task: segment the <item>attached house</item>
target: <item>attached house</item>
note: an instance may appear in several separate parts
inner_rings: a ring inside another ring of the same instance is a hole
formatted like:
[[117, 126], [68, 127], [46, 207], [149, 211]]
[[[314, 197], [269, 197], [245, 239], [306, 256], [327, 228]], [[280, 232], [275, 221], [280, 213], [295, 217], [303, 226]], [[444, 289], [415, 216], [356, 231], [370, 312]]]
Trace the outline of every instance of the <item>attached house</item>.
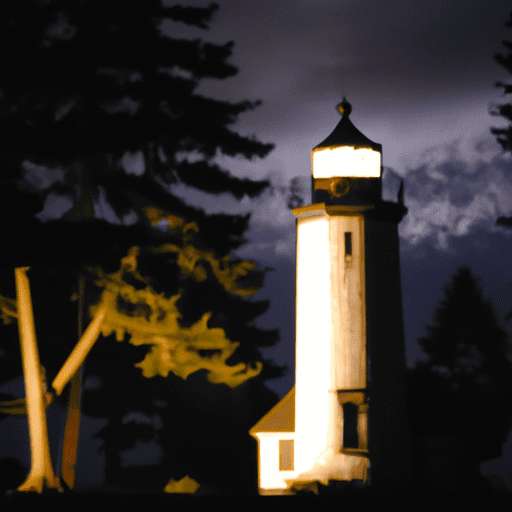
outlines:
[[281, 494], [293, 494], [288, 489], [285, 481], [296, 476], [294, 461], [295, 424], [295, 385], [283, 399], [279, 402], [260, 420], [248, 431], [258, 442], [258, 469], [260, 494], [266, 495]]
[[[300, 471], [295, 462], [295, 456], [297, 436], [295, 430], [295, 385], [286, 396], [270, 410], [249, 432], [258, 442], [258, 459], [259, 491], [260, 495], [285, 495], [294, 494], [296, 490], [307, 488], [316, 491], [318, 481], [327, 486], [330, 480], [355, 480], [367, 482], [369, 463], [366, 434], [367, 428], [367, 405], [361, 402], [358, 407], [353, 402], [363, 399], [362, 393], [352, 394], [338, 398], [345, 399], [343, 404], [339, 403], [341, 416], [345, 413], [345, 429], [341, 423], [344, 434], [339, 440], [340, 446], [336, 450], [330, 447], [322, 452], [308, 471]], [[305, 439], [304, 445], [315, 445]], [[356, 410], [355, 414], [350, 413], [351, 406]]]

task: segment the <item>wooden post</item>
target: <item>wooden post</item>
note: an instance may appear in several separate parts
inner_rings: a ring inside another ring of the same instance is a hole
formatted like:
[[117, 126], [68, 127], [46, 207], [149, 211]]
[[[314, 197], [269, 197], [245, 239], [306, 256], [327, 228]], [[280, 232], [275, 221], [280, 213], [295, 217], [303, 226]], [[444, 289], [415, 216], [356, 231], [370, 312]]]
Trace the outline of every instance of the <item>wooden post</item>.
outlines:
[[23, 368], [29, 428], [31, 455], [31, 469], [24, 483], [19, 486], [17, 491], [36, 491], [41, 494], [46, 480], [46, 487], [55, 488], [63, 492], [59, 479], [54, 472], [51, 459], [45, 410], [43, 398], [43, 383], [36, 339], [32, 305], [29, 282], [26, 273], [29, 267], [15, 268], [15, 277], [17, 296], [18, 324]]

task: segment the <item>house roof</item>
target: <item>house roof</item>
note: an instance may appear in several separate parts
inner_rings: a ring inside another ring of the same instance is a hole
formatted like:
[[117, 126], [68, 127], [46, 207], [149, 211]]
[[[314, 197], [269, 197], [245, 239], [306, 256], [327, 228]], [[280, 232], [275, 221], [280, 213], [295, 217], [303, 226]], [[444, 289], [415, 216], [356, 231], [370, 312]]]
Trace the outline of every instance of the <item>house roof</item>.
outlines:
[[295, 432], [295, 385], [273, 408], [250, 429], [249, 433], [252, 435], [261, 432]]

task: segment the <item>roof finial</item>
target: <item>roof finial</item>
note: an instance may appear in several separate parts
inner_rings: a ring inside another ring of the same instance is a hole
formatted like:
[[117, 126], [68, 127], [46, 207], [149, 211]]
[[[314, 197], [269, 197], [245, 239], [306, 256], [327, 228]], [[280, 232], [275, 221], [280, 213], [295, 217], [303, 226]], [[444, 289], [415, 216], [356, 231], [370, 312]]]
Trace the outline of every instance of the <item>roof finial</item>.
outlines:
[[351, 114], [352, 108], [351, 104], [347, 101], [345, 97], [343, 97], [343, 101], [337, 105], [337, 108], [344, 118], [346, 115], [347, 117]]

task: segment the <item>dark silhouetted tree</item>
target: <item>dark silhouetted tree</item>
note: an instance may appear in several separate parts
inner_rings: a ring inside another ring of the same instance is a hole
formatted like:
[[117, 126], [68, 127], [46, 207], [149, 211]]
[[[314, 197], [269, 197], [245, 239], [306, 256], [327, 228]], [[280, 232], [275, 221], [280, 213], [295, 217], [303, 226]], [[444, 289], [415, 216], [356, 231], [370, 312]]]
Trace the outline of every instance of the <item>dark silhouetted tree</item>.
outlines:
[[512, 425], [512, 366], [507, 334], [498, 324], [491, 304], [483, 299], [481, 290], [470, 269], [463, 266], [458, 269], [444, 290], [444, 297], [435, 311], [432, 325], [427, 327], [427, 335], [417, 340], [428, 359], [418, 363], [415, 369], [409, 371], [409, 405], [413, 443], [415, 448], [417, 467], [422, 465], [419, 442], [424, 438], [447, 435], [452, 439], [459, 437], [475, 443], [464, 448], [466, 452], [474, 451], [475, 464], [501, 456], [503, 444], [506, 440]]
[[[505, 151], [512, 151], [512, 126], [505, 128], [491, 128], [491, 133], [497, 136], [497, 140]], [[494, 55], [494, 60], [503, 67], [510, 73], [512, 73], [512, 42], [504, 40], [502, 43], [508, 50], [508, 54], [505, 55], [498, 53]], [[512, 106], [509, 102], [505, 104], [497, 105], [490, 113], [492, 115], [504, 117], [506, 119], [510, 122], [512, 121]], [[495, 86], [502, 89], [505, 96], [512, 93], [512, 84], [508, 84], [501, 82], [496, 82]], [[510, 19], [503, 24], [507, 27], [512, 29], [512, 10], [510, 13]]]
[[[224, 258], [247, 241], [242, 236], [251, 215], [208, 215], [173, 195], [169, 187], [178, 182], [212, 194], [228, 192], [238, 198], [258, 196], [271, 183], [237, 178], [212, 162], [216, 154], [249, 158], [266, 156], [273, 146], [243, 137], [229, 129], [239, 114], [256, 107], [260, 102], [231, 103], [207, 98], [193, 92], [203, 78], [223, 79], [235, 75], [238, 69], [227, 63], [234, 42], [219, 45], [169, 37], [160, 24], [167, 19], [206, 29], [217, 4], [204, 8], [174, 6], [164, 7], [159, 0], [142, 0], [133, 2], [85, 0], [75, 2], [11, 0], [0, 5], [0, 92], [0, 126], [6, 137], [0, 141], [0, 154], [13, 169], [37, 169], [27, 173], [41, 178], [42, 201], [54, 193], [70, 196], [74, 204], [61, 220], [42, 223], [34, 220], [20, 241], [19, 232], [2, 228], [4, 294], [14, 298], [12, 267], [30, 265], [35, 317], [41, 356], [51, 381], [76, 341], [77, 323], [76, 304], [68, 300], [78, 292], [78, 277], [85, 274], [87, 266], [99, 266], [106, 272], [113, 272], [129, 247], [137, 245], [143, 249], [168, 244], [179, 245], [179, 252], [152, 253], [145, 264], [157, 290], [173, 293], [178, 284], [186, 289], [180, 304], [184, 324], [190, 325], [208, 309], [214, 312], [210, 326], [221, 326], [242, 345], [235, 356], [248, 362], [262, 360], [259, 347], [273, 346], [279, 339], [278, 332], [258, 330], [251, 322], [268, 308], [268, 300], [254, 303], [241, 300], [219, 285], [210, 262], [219, 262], [221, 270], [244, 262], [230, 262]], [[101, 381], [98, 400], [86, 402], [85, 413], [110, 418], [104, 445], [107, 462], [107, 479], [115, 480], [122, 450], [134, 446], [138, 435], [145, 439], [149, 434], [122, 424], [129, 411], [155, 412], [138, 385], [133, 383], [133, 361], [139, 360], [140, 348], [99, 341], [87, 363], [87, 372]], [[131, 225], [114, 225], [94, 218], [94, 204], [101, 192], [120, 220], [133, 213], [136, 222]], [[268, 362], [247, 396], [266, 396], [264, 410], [274, 398], [263, 385], [264, 380], [281, 376], [283, 370]], [[246, 265], [239, 286], [255, 291], [262, 286], [265, 272]], [[127, 173], [122, 162], [127, 153], [143, 155], [142, 175]], [[198, 228], [186, 242], [173, 228], [174, 219]], [[86, 305], [95, 301], [99, 292], [91, 279], [85, 285]], [[212, 260], [198, 270], [195, 250], [212, 253]], [[44, 168], [62, 169], [62, 179], [48, 184]], [[166, 232], [153, 228], [150, 220], [167, 219], [170, 229]], [[189, 258], [192, 272], [183, 274], [178, 263]], [[108, 346], [113, 351], [110, 358], [100, 352]], [[112, 361], [116, 361], [116, 371], [112, 373]], [[17, 216], [16, 204], [10, 214]]]
[[[496, 136], [497, 141], [502, 147], [504, 152], [512, 151], [512, 124], [505, 128], [491, 128], [491, 133]], [[510, 73], [512, 73], [512, 41], [503, 40], [502, 43], [507, 49], [508, 53], [504, 55], [500, 53], [494, 54], [494, 60], [503, 67]], [[503, 117], [510, 123], [512, 120], [512, 102], [496, 105], [490, 112], [491, 115]], [[503, 95], [506, 96], [512, 94], [512, 83], [495, 82], [495, 87], [503, 89]], [[512, 227], [512, 217], [506, 217], [504, 216], [497, 219], [496, 224], [508, 227]], [[512, 10], [509, 15], [510, 19], [503, 24], [507, 27], [512, 29]]]

